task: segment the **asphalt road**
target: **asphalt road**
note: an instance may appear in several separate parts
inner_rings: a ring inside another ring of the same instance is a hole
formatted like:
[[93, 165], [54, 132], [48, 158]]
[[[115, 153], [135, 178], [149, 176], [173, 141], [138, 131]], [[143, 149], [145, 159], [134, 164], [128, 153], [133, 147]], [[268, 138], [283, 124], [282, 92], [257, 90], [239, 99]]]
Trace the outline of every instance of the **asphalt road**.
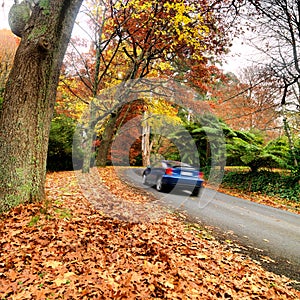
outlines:
[[188, 193], [184, 191], [171, 192], [171, 194], [158, 193], [154, 188], [143, 186], [141, 182], [141, 176], [135, 172], [128, 170], [126, 173], [130, 181], [139, 188], [146, 189], [158, 199], [160, 203], [176, 210], [184, 211], [191, 219], [200, 223], [205, 226], [213, 227], [215, 231], [218, 235], [236, 242], [247, 249], [246, 253], [255, 258], [261, 261], [264, 266], [277, 273], [286, 275], [291, 278], [300, 281], [300, 215], [295, 214], [268, 206], [224, 194], [208, 189], [203, 189], [202, 193], [197, 197], [190, 197]]

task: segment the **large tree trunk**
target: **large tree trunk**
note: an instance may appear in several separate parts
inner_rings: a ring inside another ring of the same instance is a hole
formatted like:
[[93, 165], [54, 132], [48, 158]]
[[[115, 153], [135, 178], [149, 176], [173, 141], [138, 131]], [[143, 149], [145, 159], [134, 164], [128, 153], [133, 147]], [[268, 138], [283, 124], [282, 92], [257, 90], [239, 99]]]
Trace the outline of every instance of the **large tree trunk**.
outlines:
[[97, 158], [96, 162], [97, 166], [105, 167], [107, 163], [107, 160], [110, 148], [114, 134], [115, 128], [119, 113], [119, 109], [117, 113], [112, 113], [103, 133], [101, 143], [99, 149], [98, 148]]
[[150, 140], [150, 125], [148, 121], [148, 116], [147, 112], [144, 112], [142, 128], [142, 163], [144, 167], [149, 166], [150, 166], [150, 155], [151, 151]]
[[40, 8], [37, 4], [34, 8], [31, 17], [26, 27], [19, 47], [16, 54], [14, 64], [6, 85], [2, 113], [0, 117], [0, 179], [1, 183], [0, 194], [0, 212], [7, 210], [13, 206], [26, 201], [38, 201], [43, 199], [46, 170], [46, 161], [50, 124], [54, 107], [59, 74], [65, 51], [70, 38], [74, 22], [83, 0], [49, 0], [48, 7]]
[[86, 128], [85, 127], [86, 138], [83, 147], [83, 160], [82, 173], [88, 173], [90, 172], [91, 162], [93, 162], [94, 149], [93, 144], [93, 140], [95, 132], [95, 128], [97, 121], [95, 116], [96, 112], [96, 110], [93, 100], [90, 104], [89, 113], [89, 117], [87, 121]]

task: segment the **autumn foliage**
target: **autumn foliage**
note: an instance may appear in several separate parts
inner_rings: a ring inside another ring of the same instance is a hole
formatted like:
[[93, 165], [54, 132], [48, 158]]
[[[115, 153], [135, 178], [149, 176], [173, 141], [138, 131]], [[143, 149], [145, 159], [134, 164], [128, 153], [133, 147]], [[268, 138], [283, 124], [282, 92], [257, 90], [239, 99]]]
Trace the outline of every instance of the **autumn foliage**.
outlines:
[[278, 136], [280, 125], [278, 107], [278, 100], [276, 103], [276, 93], [278, 91], [271, 82], [261, 80], [264, 77], [259, 73], [259, 69], [255, 70], [250, 68], [247, 71], [246, 68], [244, 77], [240, 81], [234, 74], [228, 74], [223, 77], [224, 81], [215, 85], [212, 94], [213, 112], [234, 130], [255, 131], [261, 131], [270, 139]]
[[5, 29], [1, 29], [0, 32], [0, 97], [1, 95], [2, 89], [4, 89], [5, 84], [13, 63], [15, 52], [19, 43], [19, 39], [14, 36], [10, 30]]
[[[265, 271], [247, 258], [233, 252], [209, 236], [207, 232], [192, 224], [184, 223], [174, 216], [168, 214], [156, 222], [136, 223], [121, 221], [95, 209], [84, 197], [73, 172], [48, 173], [47, 184], [47, 202], [17, 207], [2, 216], [0, 222], [0, 299], [220, 299], [299, 299], [300, 293], [290, 288], [288, 279]], [[110, 193], [119, 193], [121, 188], [123, 200], [144, 202], [152, 200], [136, 192], [134, 188], [127, 187], [118, 180], [112, 181], [113, 172], [109, 168], [101, 171], [102, 181], [111, 184], [106, 192], [98, 196], [103, 202]]]

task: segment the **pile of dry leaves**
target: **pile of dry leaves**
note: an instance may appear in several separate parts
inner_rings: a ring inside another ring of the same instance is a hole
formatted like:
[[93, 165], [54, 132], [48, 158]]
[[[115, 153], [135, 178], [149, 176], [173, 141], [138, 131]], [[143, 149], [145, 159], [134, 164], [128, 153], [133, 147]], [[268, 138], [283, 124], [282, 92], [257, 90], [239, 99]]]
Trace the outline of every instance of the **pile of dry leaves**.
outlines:
[[[289, 279], [265, 271], [259, 266], [243, 256], [230, 252], [215, 240], [205, 238], [205, 233], [198, 228], [182, 223], [172, 215], [164, 214], [157, 221], [133, 222], [122, 220], [96, 209], [83, 195], [83, 190], [79, 186], [74, 172], [49, 173], [47, 180], [47, 202], [20, 206], [0, 217], [0, 299], [300, 299], [300, 293], [289, 287]], [[146, 196], [137, 193], [132, 189], [125, 189], [118, 180], [109, 180], [112, 172], [108, 169], [100, 171], [104, 178], [102, 183], [108, 181], [109, 190], [103, 187], [100, 194], [96, 191], [99, 199], [119, 202], [112, 194], [118, 194], [127, 201], [134, 201], [139, 204], [148, 202]], [[95, 194], [92, 203], [98, 202]]]

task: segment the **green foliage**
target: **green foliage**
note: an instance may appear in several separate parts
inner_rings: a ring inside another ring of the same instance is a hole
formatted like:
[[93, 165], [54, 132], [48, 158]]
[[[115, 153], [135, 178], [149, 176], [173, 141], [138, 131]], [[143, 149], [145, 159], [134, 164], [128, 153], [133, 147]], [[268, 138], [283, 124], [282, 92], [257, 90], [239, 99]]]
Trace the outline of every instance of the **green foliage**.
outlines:
[[72, 149], [73, 137], [75, 129], [75, 124], [74, 120], [63, 115], [58, 115], [52, 120], [49, 140], [49, 144], [47, 160], [47, 170], [52, 171], [68, 170], [72, 170], [73, 166], [72, 161]]
[[28, 224], [29, 227], [33, 227], [33, 226], [37, 225], [38, 221], [40, 220], [40, 216], [36, 215], [37, 216], [33, 216]]
[[183, 162], [193, 164], [197, 161], [197, 157], [195, 157], [195, 152], [190, 150], [194, 148], [194, 142], [192, 138], [188, 135], [186, 130], [187, 129], [183, 128], [169, 135], [169, 137], [177, 147], [178, 149], [178, 145], [182, 145], [182, 147], [176, 151], [170, 151], [170, 148], [167, 155], [166, 153], [165, 156], [167, 159], [171, 159], [183, 161]]
[[131, 165], [134, 166], [142, 166], [143, 165], [142, 162], [142, 155], [140, 152], [135, 158], [135, 160], [133, 164]]
[[263, 170], [255, 173], [251, 172], [228, 172], [223, 178], [223, 185], [232, 188], [236, 188], [243, 191], [252, 192], [259, 192], [271, 196], [277, 196], [283, 198], [287, 200], [291, 200], [296, 202], [300, 202], [300, 186], [299, 182], [296, 177], [292, 174], [288, 175], [277, 172]]
[[[212, 115], [210, 114], [205, 114], [198, 117], [197, 121], [193, 123], [186, 123], [184, 131], [174, 133], [173, 138], [174, 138], [184, 143], [184, 136], [186, 136], [186, 132], [187, 130], [193, 139], [188, 139], [187, 143], [195, 144], [198, 151], [199, 161], [202, 168], [207, 167], [214, 163], [215, 165], [222, 164], [225, 159], [225, 153], [226, 151], [224, 142], [225, 138], [224, 134], [225, 124], [221, 122]], [[186, 155], [190, 155], [192, 158], [192, 154], [186, 153]], [[191, 145], [190, 149], [193, 149], [193, 145]], [[213, 158], [214, 162], [211, 162]]]
[[60, 209], [56, 209], [55, 212], [58, 214], [59, 218], [68, 220], [72, 218], [72, 214], [70, 210], [67, 208], [58, 208]]
[[[291, 154], [286, 136], [265, 143], [262, 135], [258, 132], [234, 131], [225, 124], [206, 115], [201, 117], [198, 122], [186, 124], [185, 128], [191, 135], [197, 147], [202, 171], [204, 171], [206, 175], [210, 173], [210, 169], [214, 163], [211, 162], [213, 150], [216, 157], [221, 161], [222, 157], [226, 152], [226, 161], [227, 165], [250, 167], [250, 172], [242, 172], [238, 171], [226, 173], [223, 179], [223, 184], [227, 186], [250, 192], [260, 192], [268, 195], [281, 197], [288, 200], [299, 201], [300, 195], [300, 165], [295, 166], [293, 159], [295, 155], [300, 162], [300, 140], [295, 141], [294, 156]], [[282, 168], [290, 170], [289, 174], [286, 170], [284, 174], [263, 170], [266, 168]], [[183, 141], [184, 132], [175, 132], [173, 138]], [[222, 147], [222, 140], [225, 136], [226, 142], [226, 151]]]
[[39, 1], [39, 5], [43, 10], [43, 14], [45, 15], [49, 15], [50, 13], [50, 4], [49, 0], [41, 0]]
[[280, 139], [276, 140], [270, 142], [265, 145], [262, 138], [258, 135], [250, 132], [246, 132], [236, 131], [235, 136], [227, 140], [227, 156], [231, 165], [241, 165], [250, 167], [252, 172], [257, 172], [259, 168], [287, 167], [287, 160], [288, 148], [287, 144]]
[[2, 109], [3, 97], [1, 95], [1, 88], [0, 91], [0, 113]]
[[[186, 130], [190, 133], [197, 147], [199, 156], [200, 163], [202, 167], [208, 167], [212, 164], [222, 164], [226, 157], [226, 164], [230, 166], [241, 166], [250, 167], [252, 172], [256, 172], [261, 168], [287, 168], [299, 176], [299, 167], [294, 167], [293, 157], [290, 151], [287, 139], [283, 137], [265, 143], [263, 135], [259, 132], [237, 131], [231, 129], [226, 124], [212, 116], [208, 115], [201, 116], [195, 123], [187, 123], [183, 132], [175, 132], [171, 138], [182, 141]], [[297, 142], [294, 152], [300, 162], [300, 142]], [[223, 140], [226, 140], [226, 150], [224, 146]], [[212, 157], [216, 161], [212, 163]]]
[[180, 155], [178, 151], [177, 152], [173, 151], [175, 152], [167, 153], [164, 155], [165, 159], [169, 160], [180, 161], [181, 159]]
[[293, 151], [290, 149], [289, 148], [288, 155], [288, 164], [289, 168], [296, 178], [300, 181], [300, 139], [296, 139], [294, 143], [294, 147]]

